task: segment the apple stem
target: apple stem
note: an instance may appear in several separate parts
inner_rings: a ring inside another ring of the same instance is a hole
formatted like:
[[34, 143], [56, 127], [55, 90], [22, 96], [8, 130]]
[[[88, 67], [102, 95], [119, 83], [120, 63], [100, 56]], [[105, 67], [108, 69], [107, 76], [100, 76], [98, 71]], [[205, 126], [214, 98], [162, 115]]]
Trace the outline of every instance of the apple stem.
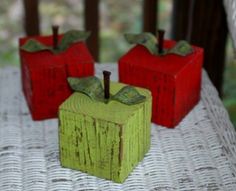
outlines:
[[53, 48], [54, 50], [58, 49], [58, 36], [59, 26], [58, 25], [54, 25], [52, 26], [53, 38]]
[[111, 72], [107, 71], [103, 71], [104, 85], [104, 97], [105, 99], [109, 99], [110, 97], [110, 78]]
[[158, 30], [158, 53], [161, 54], [163, 53], [163, 48], [164, 40], [164, 36], [165, 30]]

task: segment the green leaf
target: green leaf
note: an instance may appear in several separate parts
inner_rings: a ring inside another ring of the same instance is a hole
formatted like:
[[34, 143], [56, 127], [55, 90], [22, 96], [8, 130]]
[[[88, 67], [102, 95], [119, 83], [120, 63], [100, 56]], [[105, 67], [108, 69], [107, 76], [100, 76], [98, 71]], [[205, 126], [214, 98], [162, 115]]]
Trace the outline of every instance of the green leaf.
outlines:
[[172, 48], [163, 50], [163, 53], [160, 54], [158, 51], [157, 46], [157, 40], [155, 36], [151, 33], [149, 33], [145, 32], [147, 33], [135, 34], [126, 34], [124, 35], [126, 40], [131, 44], [139, 44], [145, 46], [151, 54], [156, 55], [164, 56], [168, 54], [175, 54], [181, 56], [185, 56], [192, 53], [193, 52], [193, 48], [192, 47], [187, 41], [183, 41], [183, 40], [176, 43], [176, 45]]
[[20, 48], [28, 52], [36, 52], [46, 50], [48, 50], [55, 54], [62, 52], [69, 48], [71, 45], [72, 44], [80, 41], [84, 41], [89, 37], [90, 33], [90, 32], [74, 30], [69, 30], [71, 31], [66, 32], [63, 37], [60, 43], [59, 44], [59, 48], [54, 50], [53, 48], [45, 45], [41, 43], [34, 39], [30, 39]]
[[147, 33], [135, 34], [125, 34], [125, 39], [131, 44], [139, 44], [145, 46], [151, 54], [157, 54], [157, 40], [155, 36], [153, 34], [146, 32]]
[[67, 79], [72, 90], [82, 93], [88, 96], [93, 100], [102, 102], [107, 103], [112, 100], [120, 102], [127, 105], [132, 105], [140, 103], [144, 101], [145, 101], [146, 97], [140, 94], [139, 93], [134, 87], [130, 86], [126, 86], [119, 90], [115, 95], [111, 95], [109, 100], [105, 99], [104, 96], [104, 89], [103, 87], [100, 79], [94, 76], [90, 77], [86, 77], [82, 78], [70, 77]]
[[60, 51], [64, 51], [72, 44], [80, 41], [84, 41], [90, 36], [90, 32], [84, 31], [75, 30], [71, 30], [67, 32], [66, 32], [63, 37], [59, 46]]
[[77, 78], [73, 77], [69, 77], [68, 80], [70, 86], [74, 91], [83, 93], [90, 97], [91, 99], [99, 101], [103, 101], [104, 99], [104, 93], [103, 88], [101, 82], [98, 77], [93, 76], [91, 77]]
[[177, 42], [175, 46], [167, 51], [167, 54], [174, 54], [182, 56], [185, 56], [192, 53], [193, 52], [193, 48], [192, 47], [187, 41], [182, 41], [184, 40]]
[[29, 52], [36, 52], [46, 50], [50, 50], [51, 52], [51, 48], [47, 46], [46, 46], [39, 42], [33, 39], [29, 39], [21, 48], [21, 49], [26, 51]]
[[130, 86], [126, 86], [124, 87], [115, 94], [112, 98], [112, 100], [115, 100], [125, 104], [130, 105], [137, 104], [142, 102], [145, 101], [146, 97], [140, 94], [139, 93], [134, 87]]

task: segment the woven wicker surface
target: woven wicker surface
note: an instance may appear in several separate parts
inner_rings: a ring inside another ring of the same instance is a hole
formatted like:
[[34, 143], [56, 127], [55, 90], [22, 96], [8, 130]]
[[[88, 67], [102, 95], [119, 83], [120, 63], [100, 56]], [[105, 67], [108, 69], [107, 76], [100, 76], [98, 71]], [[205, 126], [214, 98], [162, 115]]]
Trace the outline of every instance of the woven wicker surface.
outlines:
[[236, 49], [236, 1], [234, 0], [224, 0], [224, 3], [226, 11], [228, 24], [229, 29], [234, 42], [234, 46]]
[[[13, 191], [22, 190], [26, 191], [39, 190], [45, 190], [49, 191], [58, 190], [110, 190], [114, 191], [119, 190], [204, 190], [236, 190], [236, 133], [220, 100], [215, 89], [210, 82], [205, 72], [203, 72], [203, 81], [201, 95], [201, 101], [184, 119], [175, 129], [168, 129], [152, 124], [151, 148], [145, 158], [135, 169], [128, 178], [124, 184], [118, 184], [91, 176], [81, 172], [63, 168], [60, 167], [58, 155], [58, 125], [56, 119], [37, 122], [32, 121], [21, 90], [20, 77], [20, 73], [18, 68], [8, 67], [0, 70], [0, 191]], [[96, 75], [101, 76], [103, 69], [112, 71], [112, 79], [117, 80], [117, 65], [96, 65]]]

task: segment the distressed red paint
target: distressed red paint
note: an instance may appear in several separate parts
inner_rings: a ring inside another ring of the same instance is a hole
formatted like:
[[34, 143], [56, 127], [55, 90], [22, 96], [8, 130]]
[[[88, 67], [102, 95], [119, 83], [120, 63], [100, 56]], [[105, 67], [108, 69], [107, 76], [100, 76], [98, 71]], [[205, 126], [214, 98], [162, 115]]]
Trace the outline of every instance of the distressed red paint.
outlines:
[[[76, 77], [89, 76], [94, 75], [94, 61], [86, 46], [84, 42], [79, 42], [73, 44], [65, 51], [58, 54], [54, 54], [49, 51], [42, 51], [34, 53], [30, 53], [19, 49], [21, 65], [22, 81], [22, 86], [25, 97], [34, 120], [40, 120], [44, 119], [57, 117], [58, 107], [63, 101], [71, 95], [71, 91], [67, 81], [68, 76]], [[52, 36], [36, 36], [34, 37], [22, 38], [18, 41], [21, 47], [28, 39], [33, 38], [46, 45], [52, 46], [53, 42]], [[60, 41], [63, 35], [59, 35], [59, 41]]]
[[[124, 83], [130, 84], [136, 86], [147, 88], [152, 92], [153, 99], [152, 118], [152, 122], [168, 127], [174, 128], [182, 119], [198, 102], [200, 97], [201, 81], [201, 71], [203, 59], [203, 49], [195, 46], [193, 46], [194, 52], [184, 57], [172, 54], [163, 56], [157, 56], [150, 54], [144, 46], [136, 45], [126, 54], [119, 59], [119, 80]], [[164, 48], [170, 48], [174, 46], [176, 42], [167, 39], [164, 43]]]

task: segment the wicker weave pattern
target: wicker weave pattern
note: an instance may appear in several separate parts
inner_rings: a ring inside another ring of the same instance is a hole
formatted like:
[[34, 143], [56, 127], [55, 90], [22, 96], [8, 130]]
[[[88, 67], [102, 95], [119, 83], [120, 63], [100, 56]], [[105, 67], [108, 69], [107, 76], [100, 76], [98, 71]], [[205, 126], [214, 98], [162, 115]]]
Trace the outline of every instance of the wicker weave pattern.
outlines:
[[[49, 191], [58, 190], [110, 190], [114, 191], [133, 190], [158, 190], [162, 191], [177, 190], [221, 190], [225, 191], [230, 190], [234, 191], [236, 187], [236, 133], [228, 117], [227, 113], [218, 97], [215, 89], [210, 82], [205, 72], [203, 72], [203, 84], [201, 94], [201, 100], [197, 106], [193, 109], [175, 129], [168, 129], [152, 124], [151, 148], [145, 158], [135, 169], [124, 184], [118, 184], [91, 176], [80, 172], [61, 168], [59, 161], [57, 120], [47, 120], [33, 123], [20, 88], [20, 73], [18, 68], [6, 68], [0, 70], [0, 191], [15, 191], [22, 190], [26, 191], [39, 190], [45, 190]], [[117, 69], [116, 65], [96, 65], [96, 74], [101, 77], [102, 69], [111, 70], [113, 80], [117, 80], [116, 73]]]
[[234, 42], [234, 46], [236, 49], [236, 1], [234, 0], [224, 0], [224, 3], [227, 15], [228, 25], [230, 32]]

